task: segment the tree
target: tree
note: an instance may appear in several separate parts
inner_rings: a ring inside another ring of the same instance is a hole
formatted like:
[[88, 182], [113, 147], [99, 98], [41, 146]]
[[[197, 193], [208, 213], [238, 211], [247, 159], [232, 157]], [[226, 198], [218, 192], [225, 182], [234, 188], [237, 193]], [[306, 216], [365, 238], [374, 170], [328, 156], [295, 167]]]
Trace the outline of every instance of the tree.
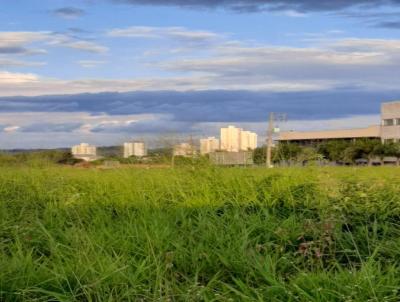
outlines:
[[350, 144], [350, 142], [343, 140], [331, 140], [317, 145], [317, 152], [327, 159], [335, 162], [342, 161], [344, 158], [344, 151]]
[[253, 160], [254, 164], [258, 165], [265, 164], [266, 160], [266, 147], [264, 146], [262, 147], [257, 147], [253, 152]]
[[353, 163], [358, 159], [366, 159], [370, 162], [374, 154], [374, 150], [381, 144], [380, 140], [374, 139], [376, 140], [366, 139], [359, 139], [349, 145], [344, 151], [343, 154], [344, 154], [343, 158], [346, 162]]
[[302, 148], [300, 153], [297, 156], [297, 161], [303, 164], [311, 162], [314, 162], [318, 160], [322, 160], [323, 158], [323, 156], [322, 155], [318, 153], [316, 149], [312, 147], [306, 147]]
[[273, 160], [276, 162], [283, 160], [296, 160], [302, 149], [299, 145], [292, 143], [288, 143], [284, 142], [286, 143], [279, 143], [279, 144], [275, 149], [275, 151], [273, 155]]
[[386, 156], [400, 157], [400, 147], [399, 143], [379, 143], [381, 144], [376, 145], [372, 151], [373, 155], [377, 156], [381, 158], [385, 157]]

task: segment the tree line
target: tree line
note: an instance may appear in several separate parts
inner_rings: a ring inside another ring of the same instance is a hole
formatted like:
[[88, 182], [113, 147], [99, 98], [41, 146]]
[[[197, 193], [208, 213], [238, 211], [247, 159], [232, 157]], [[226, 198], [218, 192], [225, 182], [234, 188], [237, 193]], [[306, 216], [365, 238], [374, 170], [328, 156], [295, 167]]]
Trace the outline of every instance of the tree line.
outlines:
[[[354, 141], [344, 140], [333, 140], [317, 143], [310, 144], [305, 146], [294, 143], [286, 142], [279, 143], [273, 150], [272, 160], [276, 163], [287, 161], [299, 163], [304, 163], [312, 161], [325, 161], [348, 164], [355, 164], [359, 160], [364, 160], [369, 163], [376, 158], [381, 160], [385, 157], [393, 157], [400, 158], [400, 143], [383, 143], [378, 139], [358, 139]], [[254, 160], [255, 164], [261, 164], [265, 163], [265, 146], [256, 149], [254, 152]]]

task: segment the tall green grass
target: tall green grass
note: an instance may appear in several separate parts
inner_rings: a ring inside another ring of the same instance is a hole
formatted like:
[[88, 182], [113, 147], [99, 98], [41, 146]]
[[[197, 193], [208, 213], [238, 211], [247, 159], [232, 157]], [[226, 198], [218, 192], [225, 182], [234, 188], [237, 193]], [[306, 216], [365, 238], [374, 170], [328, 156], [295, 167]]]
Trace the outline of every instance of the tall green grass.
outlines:
[[51, 167], [3, 167], [0, 174], [0, 301], [400, 301], [400, 271], [400, 172], [395, 168], [372, 168], [278, 169], [274, 170], [254, 169], [224, 169], [220, 168], [139, 170], [131, 169], [104, 170]]

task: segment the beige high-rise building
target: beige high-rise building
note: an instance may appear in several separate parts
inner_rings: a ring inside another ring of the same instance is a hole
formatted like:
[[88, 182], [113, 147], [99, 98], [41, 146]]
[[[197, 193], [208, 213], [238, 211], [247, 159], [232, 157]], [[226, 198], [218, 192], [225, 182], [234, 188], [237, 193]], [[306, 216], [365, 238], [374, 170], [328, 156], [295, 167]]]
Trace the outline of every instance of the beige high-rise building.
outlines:
[[250, 132], [250, 149], [254, 150], [255, 149], [257, 148], [258, 144], [258, 135], [256, 133], [252, 132]]
[[237, 128], [231, 125], [226, 128], [221, 128], [220, 135], [221, 133], [221, 142], [220, 149], [225, 151], [232, 152], [238, 152], [240, 151], [240, 147], [241, 133], [242, 129], [241, 128]]
[[97, 150], [95, 146], [87, 144], [88, 143], [81, 143], [80, 145], [76, 145], [71, 148], [71, 152], [74, 157], [80, 159], [82, 159], [86, 161], [89, 161], [97, 159], [96, 152], [97, 154]]
[[257, 134], [253, 132], [244, 130], [240, 128], [237, 128], [233, 126], [229, 126], [226, 128], [221, 128], [221, 150], [231, 152], [235, 152], [251, 150], [255, 149], [257, 146]]
[[213, 137], [207, 137], [209, 138], [201, 139], [200, 140], [200, 153], [203, 155], [208, 154], [215, 151], [219, 149], [219, 141], [217, 138]]
[[144, 142], [134, 141], [136, 142], [125, 142], [124, 145], [124, 158], [128, 158], [132, 156], [141, 157], [143, 157], [147, 155], [147, 151], [146, 146]]
[[240, 150], [243, 151], [254, 150], [257, 146], [257, 134], [253, 132], [249, 131], [241, 131], [240, 140]]

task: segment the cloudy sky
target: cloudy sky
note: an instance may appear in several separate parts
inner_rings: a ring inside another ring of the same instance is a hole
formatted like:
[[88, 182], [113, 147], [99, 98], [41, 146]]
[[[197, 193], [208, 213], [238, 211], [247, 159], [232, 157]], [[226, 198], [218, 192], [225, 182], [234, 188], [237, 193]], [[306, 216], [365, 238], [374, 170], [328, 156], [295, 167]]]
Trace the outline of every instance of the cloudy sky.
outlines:
[[269, 111], [287, 113], [287, 122], [281, 122], [281, 128], [299, 130], [361, 127], [379, 122], [380, 102], [400, 99], [400, 0], [141, 0], [0, 0], [0, 149], [65, 147], [83, 141], [103, 145], [118, 144], [129, 138], [155, 140], [165, 136], [178, 137], [218, 135], [219, 126], [233, 124], [254, 130], [263, 138]]

